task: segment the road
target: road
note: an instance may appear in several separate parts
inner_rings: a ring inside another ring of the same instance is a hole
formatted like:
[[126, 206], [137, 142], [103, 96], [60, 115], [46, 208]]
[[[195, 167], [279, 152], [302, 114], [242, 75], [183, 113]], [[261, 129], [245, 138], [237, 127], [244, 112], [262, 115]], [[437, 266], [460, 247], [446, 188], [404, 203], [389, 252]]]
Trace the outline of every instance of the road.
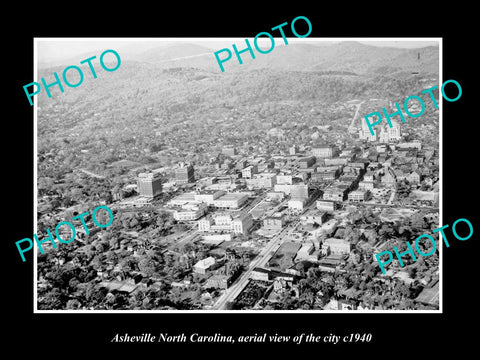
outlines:
[[393, 204], [394, 199], [396, 194], [396, 190], [394, 188], [391, 193], [391, 195], [388, 201], [388, 204]]
[[77, 169], [80, 171], [84, 173], [93, 177], [99, 178], [100, 179], [104, 179], [105, 177], [94, 173], [84, 169]]
[[421, 206], [413, 205], [401, 204], [403, 205], [395, 204], [389, 204], [369, 203], [364, 203], [366, 202], [360, 203], [350, 203], [346, 202], [342, 204], [346, 206], [351, 205], [353, 205], [358, 207], [365, 206], [370, 206], [384, 208], [393, 208], [391, 207], [398, 208], [407, 208], [420, 209], [439, 210], [439, 207]]
[[355, 129], [355, 125], [354, 127], [355, 120], [357, 117], [359, 113], [361, 106], [365, 101], [363, 101], [357, 105], [357, 108], [355, 113], [352, 119], [352, 121], [348, 129], [349, 132], [353, 132]]
[[199, 232], [198, 229], [194, 228], [191, 229], [186, 231], [178, 241], [176, 241], [174, 245], [175, 247], [191, 241], [197, 236], [198, 236]]
[[266, 194], [263, 194], [263, 195], [256, 197], [251, 203], [241, 210], [241, 211], [250, 213], [263, 201], [266, 196]]
[[294, 231], [299, 224], [299, 218], [279, 232], [276, 236], [272, 238], [257, 256], [249, 265], [246, 271], [223, 293], [214, 305], [212, 309], [219, 310], [223, 310], [226, 304], [233, 301], [247, 285], [250, 279], [250, 276], [254, 268], [264, 266], [268, 262], [275, 251], [288, 239], [290, 234]]

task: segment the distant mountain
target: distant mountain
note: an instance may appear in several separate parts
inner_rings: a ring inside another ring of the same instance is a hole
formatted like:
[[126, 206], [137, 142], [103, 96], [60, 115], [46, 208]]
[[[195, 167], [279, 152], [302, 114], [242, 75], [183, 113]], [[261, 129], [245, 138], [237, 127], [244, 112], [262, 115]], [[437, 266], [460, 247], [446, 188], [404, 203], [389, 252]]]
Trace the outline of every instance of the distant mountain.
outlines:
[[[314, 44], [310, 43], [281, 45], [277, 44], [269, 54], [262, 54], [255, 51], [255, 59], [252, 59], [248, 52], [240, 54], [244, 64], [240, 64], [231, 48], [232, 55], [231, 59], [223, 63], [226, 73], [264, 69], [295, 71], [308, 71], [323, 72], [327, 71], [348, 72], [360, 75], [407, 74], [414, 72], [421, 72], [425, 75], [438, 75], [439, 58], [438, 47], [428, 47], [416, 49], [409, 49], [371, 46], [352, 41], [347, 42]], [[214, 50], [203, 46], [191, 44], [182, 44], [153, 49], [140, 54], [134, 59], [143, 62], [155, 63], [164, 68], [173, 67], [193, 67], [210, 71], [221, 72], [214, 55]], [[221, 58], [227, 56], [227, 52], [220, 54]], [[238, 48], [243, 49], [239, 43]]]
[[185, 44], [176, 44], [165, 46], [158, 47], [142, 52], [132, 59], [142, 62], [156, 63], [168, 61], [172, 61], [181, 60], [184, 58], [192, 58], [205, 55], [213, 55], [213, 51], [209, 48], [204, 46], [189, 43]]
[[[132, 61], [154, 65], [159, 68], [166, 69], [174, 67], [185, 68], [195, 68], [223, 75], [232, 73], [263, 69], [294, 71], [327, 72], [349, 73], [364, 76], [373, 76], [384, 75], [402, 77], [409, 76], [413, 73], [420, 73], [425, 76], [438, 76], [439, 58], [439, 48], [433, 46], [415, 49], [410, 49], [372, 46], [353, 41], [349, 41], [334, 43], [327, 42], [311, 43], [299, 43], [284, 45], [282, 39], [276, 39], [276, 46], [269, 54], [261, 54], [255, 50], [255, 60], [247, 52], [240, 54], [244, 64], [239, 63], [231, 47], [228, 47], [232, 53], [231, 59], [223, 63], [226, 72], [222, 74], [214, 55], [216, 50], [200, 44], [188, 43], [164, 43], [144, 51], [139, 44], [130, 44], [121, 49], [122, 61]], [[95, 53], [86, 53], [62, 61], [61, 66], [76, 64], [81, 60], [93, 55]], [[41, 63], [39, 68], [52, 65], [52, 63]], [[236, 40], [239, 49], [244, 49], [243, 44]], [[221, 58], [228, 55], [222, 52]]]
[[[409, 49], [369, 46], [355, 42], [341, 42], [343, 43], [318, 45], [308, 44], [292, 44], [276, 47], [270, 54], [260, 55], [254, 60], [246, 59], [244, 65], [239, 65], [236, 59], [225, 63], [225, 70], [235, 71], [244, 66], [250, 70], [264, 68], [303, 71], [342, 71], [351, 72], [361, 75], [391, 74], [395, 72], [409, 72], [415, 71], [433, 75], [438, 74], [438, 48], [432, 47], [417, 49]], [[418, 59], [418, 53], [420, 53], [420, 59]]]

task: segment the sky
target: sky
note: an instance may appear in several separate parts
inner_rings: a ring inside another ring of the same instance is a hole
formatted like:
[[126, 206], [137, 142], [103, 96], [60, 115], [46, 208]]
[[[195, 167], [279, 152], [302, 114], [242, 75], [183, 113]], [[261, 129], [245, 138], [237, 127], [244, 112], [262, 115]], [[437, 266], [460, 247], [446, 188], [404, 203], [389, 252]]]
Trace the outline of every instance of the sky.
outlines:
[[[231, 47], [232, 42], [244, 41], [244, 38], [120, 38], [36, 38], [37, 54], [37, 59], [39, 63], [48, 62], [54, 62], [73, 58], [77, 55], [84, 55], [89, 52], [93, 55], [97, 55], [107, 49], [114, 49], [120, 54], [126, 54], [130, 55], [144, 51], [159, 46], [167, 46], [174, 43], [184, 42], [201, 44], [212, 49], [212, 52], [227, 47]], [[307, 43], [351, 41], [356, 41], [366, 44], [376, 46], [385, 46], [403, 48], [413, 48], [429, 46], [437, 46], [439, 43], [439, 39], [431, 38], [409, 38], [391, 40], [391, 38], [372, 38], [370, 39], [362, 38], [287, 38], [289, 43]], [[283, 44], [280, 36], [279, 41]], [[269, 41], [267, 37], [265, 40]]]

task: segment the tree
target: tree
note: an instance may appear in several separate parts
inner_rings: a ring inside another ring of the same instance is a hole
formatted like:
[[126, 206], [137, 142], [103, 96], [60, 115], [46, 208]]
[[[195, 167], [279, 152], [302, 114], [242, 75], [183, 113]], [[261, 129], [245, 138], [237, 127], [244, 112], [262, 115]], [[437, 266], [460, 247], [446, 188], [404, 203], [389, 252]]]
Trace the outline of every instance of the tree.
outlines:
[[82, 308], [82, 305], [80, 301], [76, 299], [71, 299], [67, 301], [66, 305], [66, 309], [69, 310], [78, 310]]
[[410, 278], [414, 279], [417, 273], [417, 268], [415, 266], [411, 265], [407, 268], [407, 271]]
[[107, 288], [99, 287], [95, 284], [89, 283], [86, 288], [85, 293], [86, 300], [88, 301], [91, 306], [97, 306], [102, 304], [108, 292]]
[[56, 288], [53, 288], [53, 289], [45, 294], [42, 299], [38, 301], [38, 308], [42, 310], [47, 310], [62, 309], [68, 298], [62, 293], [60, 289]]
[[299, 262], [295, 265], [295, 269], [300, 273], [300, 276], [304, 276], [305, 274], [305, 268], [304, 263], [300, 261], [301, 262]]
[[157, 267], [155, 261], [151, 258], [147, 256], [143, 257], [139, 260], [138, 265], [139, 270], [149, 277], [156, 273]]
[[376, 242], [377, 238], [377, 234], [375, 230], [371, 229], [368, 229], [364, 231], [363, 235], [370, 244], [374, 244]]

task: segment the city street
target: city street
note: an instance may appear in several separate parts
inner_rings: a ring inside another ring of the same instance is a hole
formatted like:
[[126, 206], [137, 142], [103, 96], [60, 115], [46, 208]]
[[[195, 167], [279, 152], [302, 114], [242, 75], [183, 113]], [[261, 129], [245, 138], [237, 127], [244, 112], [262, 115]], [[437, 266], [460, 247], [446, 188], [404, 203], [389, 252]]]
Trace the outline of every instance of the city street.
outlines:
[[257, 256], [249, 265], [248, 269], [236, 280], [232, 286], [225, 290], [213, 307], [213, 309], [222, 310], [228, 302], [234, 301], [235, 299], [248, 284], [253, 269], [264, 266], [269, 261], [271, 257], [285, 241], [289, 239], [291, 234], [299, 224], [299, 219], [298, 219], [288, 225], [272, 239], [268, 243]]

